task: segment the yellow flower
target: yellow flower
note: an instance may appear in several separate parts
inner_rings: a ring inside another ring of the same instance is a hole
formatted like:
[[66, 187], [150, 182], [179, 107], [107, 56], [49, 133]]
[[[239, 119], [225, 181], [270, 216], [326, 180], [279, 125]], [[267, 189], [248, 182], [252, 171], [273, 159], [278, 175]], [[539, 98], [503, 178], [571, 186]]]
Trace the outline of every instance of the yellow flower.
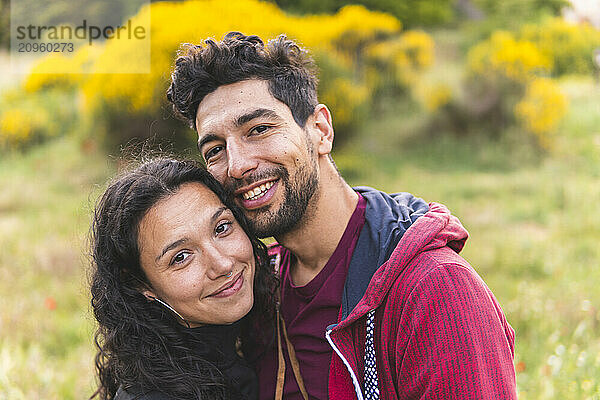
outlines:
[[369, 81], [375, 83], [380, 81], [379, 75], [385, 75], [394, 82], [401, 86], [409, 86], [417, 82], [420, 74], [422, 72], [432, 65], [434, 60], [434, 41], [427, 33], [420, 31], [411, 31], [406, 32], [399, 36], [389, 40], [378, 42], [369, 46], [366, 52], [367, 62], [372, 68], [367, 72]]
[[550, 146], [551, 142], [550, 135], [567, 111], [568, 103], [566, 96], [562, 93], [560, 89], [551, 79], [545, 78], [538, 78], [531, 81], [527, 86], [525, 97], [515, 106], [515, 114], [520, 122], [530, 131], [537, 135], [542, 145], [546, 147]]
[[337, 125], [347, 125], [353, 121], [354, 114], [359, 107], [367, 100], [369, 92], [366, 86], [357, 84], [345, 78], [337, 78], [332, 82], [328, 90], [322, 94], [322, 101], [335, 111], [335, 119], [334, 123]]
[[450, 87], [444, 83], [436, 83], [432, 84], [420, 84], [415, 87], [415, 96], [428, 112], [433, 112], [444, 106], [450, 102], [452, 98], [452, 92]]
[[[228, 31], [236, 30], [248, 34], [256, 34], [266, 40], [283, 33], [313, 50], [321, 49], [331, 52], [336, 49], [348, 52], [364, 41], [372, 40], [380, 34], [397, 32], [400, 28], [398, 20], [387, 14], [369, 11], [361, 6], [346, 6], [334, 15], [293, 16], [285, 14], [273, 4], [254, 0], [234, 0], [226, 2], [213, 0], [177, 3], [157, 2], [143, 9], [131, 21], [135, 26], [137, 19], [145, 20], [147, 12], [151, 15], [152, 65], [150, 73], [122, 75], [115, 74], [93, 75], [82, 86], [87, 105], [101, 104], [100, 99], [119, 108], [155, 113], [164, 102], [164, 95], [168, 82], [168, 72], [171, 68], [176, 52], [181, 43], [199, 43], [208, 36], [219, 40]], [[94, 68], [109, 71], [111, 63], [122, 62], [123, 56], [136, 50], [129, 41], [111, 41], [96, 61]]]
[[473, 47], [468, 54], [468, 65], [469, 69], [479, 75], [498, 74], [518, 82], [525, 82], [537, 74], [548, 72], [552, 69], [552, 60], [541, 52], [533, 43], [525, 40], [516, 40], [512, 34], [504, 31], [498, 31], [493, 34], [490, 39], [482, 42]]
[[589, 24], [572, 24], [559, 17], [547, 19], [539, 24], [530, 24], [523, 27], [520, 33], [522, 38], [535, 44], [543, 53], [554, 61], [553, 74], [557, 75], [566, 74], [593, 74], [595, 69], [592, 57], [595, 48], [600, 47], [600, 30]]
[[25, 111], [15, 108], [4, 111], [0, 116], [0, 144], [11, 146], [20, 144], [26, 142], [33, 132], [33, 125], [30, 116]]

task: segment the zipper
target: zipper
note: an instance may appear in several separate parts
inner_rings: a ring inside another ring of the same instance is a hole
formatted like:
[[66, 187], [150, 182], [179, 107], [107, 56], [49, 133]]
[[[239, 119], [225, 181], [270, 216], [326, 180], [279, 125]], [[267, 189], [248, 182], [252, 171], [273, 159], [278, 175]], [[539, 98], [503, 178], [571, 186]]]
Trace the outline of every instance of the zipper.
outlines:
[[333, 342], [330, 336], [332, 330], [328, 329], [325, 334], [326, 338], [330, 345], [343, 362], [347, 369], [350, 374], [355, 390], [358, 400], [364, 400], [361, 388], [356, 375], [346, 359], [341, 353], [339, 349]]

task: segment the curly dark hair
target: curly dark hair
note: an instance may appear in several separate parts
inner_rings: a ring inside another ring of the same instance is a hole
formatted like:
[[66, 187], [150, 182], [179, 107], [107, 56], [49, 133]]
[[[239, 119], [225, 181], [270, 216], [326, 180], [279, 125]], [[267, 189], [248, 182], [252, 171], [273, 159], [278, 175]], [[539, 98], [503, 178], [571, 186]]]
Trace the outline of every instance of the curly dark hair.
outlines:
[[268, 264], [266, 246], [253, 235], [242, 212], [225, 193], [220, 184], [197, 162], [161, 158], [149, 161], [113, 180], [99, 201], [94, 212], [91, 233], [91, 248], [93, 263], [91, 278], [91, 307], [99, 324], [94, 340], [98, 349], [95, 361], [100, 388], [90, 398], [112, 399], [119, 386], [136, 391], [160, 391], [175, 398], [198, 399], [226, 399], [230, 397], [230, 390], [222, 373], [208, 361], [195, 356], [190, 349], [202, 346], [172, 313], [145, 298], [140, 289], [149, 282], [140, 265], [140, 253], [137, 240], [139, 224], [146, 212], [160, 200], [175, 193], [183, 183], [198, 181], [214, 192], [225, 206], [229, 208], [251, 241], [256, 261], [256, 271], [254, 281], [254, 305], [242, 324], [242, 350], [251, 346], [249, 331], [258, 325], [266, 329], [273, 328], [274, 303], [273, 294], [278, 284], [277, 279]]
[[211, 39], [205, 40], [206, 48], [201, 45], [183, 44], [179, 51], [171, 77], [171, 84], [167, 92], [167, 98], [172, 104], [176, 115], [188, 123], [192, 129], [196, 129], [195, 122], [197, 109], [204, 97], [214, 91], [220, 86], [251, 79], [267, 80], [270, 93], [277, 99], [288, 106], [296, 123], [302, 128], [317, 105], [317, 80], [315, 63], [306, 51], [284, 35], [269, 41], [266, 46], [257, 35], [246, 36], [239, 32], [228, 32], [219, 43]]

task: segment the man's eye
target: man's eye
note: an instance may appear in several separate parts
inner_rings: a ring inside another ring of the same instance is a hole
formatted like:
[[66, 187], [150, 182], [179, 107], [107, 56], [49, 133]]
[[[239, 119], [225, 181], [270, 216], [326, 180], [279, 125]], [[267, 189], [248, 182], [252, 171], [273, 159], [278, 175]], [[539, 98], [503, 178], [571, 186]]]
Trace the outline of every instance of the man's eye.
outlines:
[[269, 129], [269, 126], [265, 125], [259, 125], [255, 127], [250, 131], [253, 133], [260, 134], [265, 132], [265, 131]]
[[205, 160], [209, 160], [215, 156], [221, 151], [223, 150], [223, 146], [219, 145], [214, 147], [213, 147], [206, 152], [204, 156]]
[[188, 252], [180, 252], [174, 256], [171, 262], [171, 264], [180, 264], [184, 262], [190, 255], [190, 253]]
[[218, 235], [220, 235], [226, 232], [231, 228], [232, 222], [226, 221], [225, 221], [218, 224], [215, 229], [215, 233]]

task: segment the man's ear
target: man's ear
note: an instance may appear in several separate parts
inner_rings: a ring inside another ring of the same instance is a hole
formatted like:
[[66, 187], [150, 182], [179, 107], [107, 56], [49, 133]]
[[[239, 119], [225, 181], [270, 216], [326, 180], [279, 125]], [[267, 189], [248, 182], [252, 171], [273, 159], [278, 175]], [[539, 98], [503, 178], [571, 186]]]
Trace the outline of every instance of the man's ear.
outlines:
[[319, 140], [317, 143], [317, 150], [319, 155], [326, 155], [331, 153], [333, 145], [334, 133], [331, 114], [327, 107], [323, 104], [318, 104], [315, 108], [315, 110], [312, 115], [313, 119], [312, 123], [319, 135]]

